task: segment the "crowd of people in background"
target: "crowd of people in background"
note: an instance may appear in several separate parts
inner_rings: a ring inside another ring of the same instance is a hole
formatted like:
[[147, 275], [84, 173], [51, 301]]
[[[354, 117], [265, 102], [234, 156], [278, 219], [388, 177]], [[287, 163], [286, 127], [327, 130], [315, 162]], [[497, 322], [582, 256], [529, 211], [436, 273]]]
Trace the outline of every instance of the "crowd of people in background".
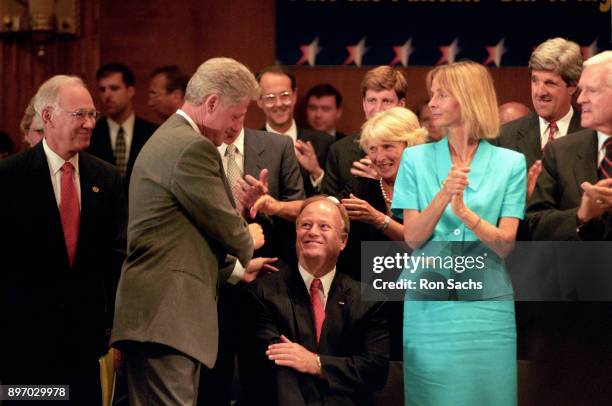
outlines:
[[[528, 64], [533, 110], [516, 101], [499, 105], [493, 80], [487, 68], [469, 60], [431, 68], [424, 84], [409, 84], [400, 69], [381, 65], [366, 72], [360, 86], [364, 119], [357, 134], [343, 134], [338, 127], [345, 101], [333, 84], [321, 83], [308, 90], [304, 99], [307, 123], [295, 122], [299, 85], [291, 71], [275, 64], [255, 74], [231, 58], [209, 58], [190, 76], [178, 66], [157, 67], [149, 77], [148, 105], [163, 122], [160, 126], [140, 118], [134, 110], [135, 75], [124, 63], [102, 65], [96, 74], [101, 114], [84, 82], [75, 76], [57, 75], [44, 82], [27, 106], [20, 126], [27, 149], [15, 154], [12, 138], [0, 132], [0, 221], [4, 263], [0, 278], [1, 325], [8, 326], [0, 341], [0, 383], [5, 384], [69, 384], [73, 404], [101, 404], [98, 359], [114, 347], [116, 355], [115, 404], [150, 405], [376, 405], [377, 393], [386, 385], [391, 363], [401, 363], [404, 391], [399, 395], [406, 405], [514, 405], [518, 403], [517, 359], [527, 362], [526, 401], [544, 404], [598, 404], [612, 396], [612, 305], [608, 302], [576, 302], [516, 303], [506, 261], [517, 241], [610, 241], [612, 237], [612, 50], [583, 60], [577, 43], [556, 37], [535, 47]], [[403, 302], [367, 301], [361, 299], [361, 244], [365, 241], [400, 241], [416, 252], [438, 251], [440, 241], [449, 243], [447, 255], [457, 254], [456, 248], [479, 242], [502, 260], [487, 271], [487, 284], [475, 300], [453, 290], [443, 297], [409, 297]], [[265, 122], [260, 129], [244, 128], [244, 118], [252, 100], [264, 114]], [[410, 111], [406, 100], [414, 86], [426, 86], [430, 98]], [[547, 256], [545, 267], [572, 272], [584, 271]]]

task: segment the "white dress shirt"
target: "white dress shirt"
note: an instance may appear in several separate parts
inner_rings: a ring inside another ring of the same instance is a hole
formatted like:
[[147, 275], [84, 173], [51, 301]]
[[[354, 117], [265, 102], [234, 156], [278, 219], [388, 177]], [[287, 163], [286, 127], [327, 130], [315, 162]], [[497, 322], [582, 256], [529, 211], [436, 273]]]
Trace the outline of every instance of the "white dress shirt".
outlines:
[[[321, 298], [323, 303], [323, 307], [325, 308], [329, 294], [330, 288], [336, 272], [335, 266], [332, 270], [319, 278], [322, 283], [322, 291], [320, 291]], [[306, 287], [308, 292], [310, 293], [310, 287], [315, 277], [310, 273], [300, 264], [298, 264], [298, 268], [301, 276], [304, 281]]]
[[129, 159], [130, 153], [130, 149], [132, 144], [133, 134], [135, 119], [135, 115], [131, 114], [121, 126], [120, 124], [108, 117], [106, 118], [108, 125], [110, 133], [111, 146], [114, 153], [116, 146], [117, 135], [120, 127], [122, 127], [124, 131], [124, 135], [126, 150], [126, 159]]
[[[558, 131], [555, 135], [555, 139], [561, 138], [567, 134], [572, 116], [574, 111], [571, 105], [567, 114], [556, 122], [557, 128], [558, 126]], [[539, 120], [540, 133], [541, 137], [541, 148], [543, 149], [547, 142], [549, 133], [549, 122], [538, 116]]]
[[597, 132], [598, 138], [598, 159], [597, 163], [598, 168], [599, 166], [603, 160], [606, 154], [606, 150], [603, 146], [604, 142], [609, 138], [611, 137], [611, 135], [603, 134], [605, 133], [599, 131]]

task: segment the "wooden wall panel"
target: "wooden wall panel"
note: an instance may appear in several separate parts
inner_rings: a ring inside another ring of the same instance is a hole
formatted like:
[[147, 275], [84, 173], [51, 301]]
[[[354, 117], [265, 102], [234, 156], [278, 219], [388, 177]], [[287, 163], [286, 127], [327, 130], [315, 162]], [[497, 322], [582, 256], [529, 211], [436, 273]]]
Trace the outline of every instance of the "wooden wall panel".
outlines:
[[23, 39], [16, 40], [12, 38], [0, 37], [0, 84], [1, 88], [0, 97], [0, 129], [9, 133], [13, 138], [18, 149], [22, 147], [22, 139], [19, 129], [19, 124], [26, 106], [30, 99], [41, 84], [52, 75], [59, 74], [75, 74], [83, 77], [89, 86], [93, 85], [92, 77], [99, 62], [98, 6], [99, 0], [81, 0], [81, 32], [78, 38], [64, 38], [55, 40], [46, 45], [46, 55], [43, 59], [36, 56], [38, 46], [30, 39]]
[[[81, 34], [78, 39], [58, 41], [48, 46], [46, 59], [36, 58], [32, 43], [0, 39], [0, 67], [2, 91], [0, 95], [0, 129], [7, 130], [18, 140], [18, 124], [27, 102], [39, 85], [50, 75], [58, 73], [70, 73], [84, 75], [99, 108], [94, 72], [101, 64], [116, 61], [125, 63], [133, 69], [137, 77], [135, 107], [138, 114], [152, 121], [157, 119], [147, 105], [147, 91], [150, 72], [156, 65], [177, 64], [192, 72], [206, 59], [216, 56], [230, 56], [244, 63], [255, 72], [274, 62], [275, 18], [275, 0], [240, 1], [210, 0], [206, 1], [176, 0], [169, 2], [165, 0], [133, 1], [119, 0], [81, 0]], [[312, 85], [321, 82], [333, 83], [344, 95], [344, 114], [339, 126], [340, 130], [350, 133], [357, 131], [364, 120], [359, 89], [362, 77], [370, 67], [297, 67], [294, 71], [298, 81], [299, 101], [296, 114], [299, 124], [305, 124], [303, 96]], [[530, 106], [529, 83], [525, 68], [491, 68], [501, 102], [513, 100], [522, 102]], [[408, 99], [409, 107], [415, 108], [427, 98], [424, 80], [428, 67], [412, 67], [404, 70], [411, 89]], [[246, 122], [247, 127], [260, 128], [264, 121], [263, 115], [254, 103], [250, 107]]]

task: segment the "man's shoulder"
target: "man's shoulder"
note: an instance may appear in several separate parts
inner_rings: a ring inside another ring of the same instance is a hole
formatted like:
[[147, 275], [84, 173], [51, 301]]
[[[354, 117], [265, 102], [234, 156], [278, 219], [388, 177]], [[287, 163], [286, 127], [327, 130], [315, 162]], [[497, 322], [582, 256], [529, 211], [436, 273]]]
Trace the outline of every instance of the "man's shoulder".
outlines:
[[537, 114], [533, 112], [531, 112], [526, 115], [522, 117], [504, 124], [501, 128], [500, 135], [500, 140], [502, 137], [515, 136], [517, 131], [523, 131], [539, 126], [539, 122]]
[[253, 142], [260, 145], [282, 149], [292, 145], [292, 141], [290, 137], [280, 135], [263, 130], [250, 129], [245, 127], [245, 134], [244, 132], [245, 139], [245, 143]]
[[11, 155], [4, 159], [0, 159], [0, 173], [19, 172], [17, 171], [31, 169], [32, 165], [31, 164], [32, 161], [42, 158], [44, 156], [44, 152], [38, 150], [38, 148], [42, 149], [42, 143], [33, 148], [29, 148], [16, 154]]
[[298, 127], [298, 139], [302, 139], [308, 141], [315, 142], [321, 145], [331, 146], [335, 142], [335, 138], [323, 132], [317, 131], [310, 129]]
[[137, 131], [141, 133], [149, 136], [152, 135], [159, 126], [159, 125], [152, 122], [146, 120], [136, 115], [135, 120], [135, 132]]
[[557, 150], [570, 150], [576, 148], [585, 143], [592, 142], [597, 136], [595, 131], [591, 129], [583, 129], [575, 132], [570, 133], [565, 136], [555, 140], [551, 144]]

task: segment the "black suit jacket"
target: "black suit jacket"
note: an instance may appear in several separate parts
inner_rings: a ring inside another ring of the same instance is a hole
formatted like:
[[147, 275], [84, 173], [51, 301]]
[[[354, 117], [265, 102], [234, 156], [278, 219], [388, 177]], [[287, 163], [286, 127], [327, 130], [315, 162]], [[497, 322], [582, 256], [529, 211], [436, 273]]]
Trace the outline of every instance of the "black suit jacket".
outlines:
[[87, 369], [78, 370], [86, 364], [97, 368], [97, 358], [108, 349], [107, 331], [111, 326], [115, 288], [125, 253], [125, 221], [127, 216], [121, 178], [116, 168], [86, 153], [79, 153], [79, 170], [81, 197], [81, 212], [78, 242], [73, 267], [69, 265], [58, 206], [55, 199], [46, 157], [41, 143], [35, 147], [0, 162], [0, 188], [4, 194], [0, 202], [1, 246], [3, 263], [0, 283], [1, 323], [3, 329], [0, 348], [0, 379], [5, 383], [68, 383], [75, 373], [87, 375]]
[[[602, 249], [597, 256], [609, 256], [610, 248], [588, 243], [572, 247], [564, 246], [551, 251], [539, 249], [540, 263], [545, 265], [538, 272], [544, 272], [547, 280], [556, 282], [560, 297], [567, 302], [532, 302], [530, 309], [534, 318], [533, 324], [527, 332], [531, 339], [530, 358], [536, 361], [531, 367], [530, 376], [539, 377], [532, 384], [535, 403], [560, 404], [598, 404], [605, 403], [612, 395], [609, 383], [612, 364], [612, 307], [610, 302], [572, 301], [577, 300], [592, 300], [598, 284], [610, 280], [608, 261], [583, 254], [585, 250]], [[585, 181], [592, 183], [597, 182], [597, 132], [587, 129], [553, 141], [544, 151], [543, 168], [531, 201], [527, 209], [526, 218], [534, 240], [545, 241], [610, 240], [603, 220], [593, 220], [577, 232], [576, 215], [583, 192], [579, 184]], [[540, 274], [532, 274], [534, 284], [545, 278]], [[603, 287], [609, 298], [610, 286], [608, 281]], [[554, 383], [555, 389], [551, 389], [547, 379]], [[532, 392], [528, 386], [526, 394]]]
[[[530, 168], [533, 163], [537, 160], [542, 159], [541, 136], [541, 132], [539, 126], [539, 118], [536, 113], [532, 112], [523, 117], [512, 121], [502, 126], [499, 137], [496, 139], [495, 144], [501, 147], [507, 148], [524, 154], [526, 158], [527, 168]], [[580, 121], [580, 112], [574, 110], [568, 129], [568, 134], [581, 130]]]
[[[319, 345], [317, 345], [309, 294], [297, 269], [284, 269], [273, 275], [258, 280], [251, 285], [245, 308], [249, 309], [248, 318], [244, 325], [249, 331], [247, 336], [255, 339], [247, 340], [252, 346], [249, 352], [252, 356], [245, 367], [247, 376], [246, 398], [250, 404], [295, 405], [372, 405], [372, 392], [383, 387], [387, 379], [389, 352], [389, 336], [387, 320], [387, 307], [386, 303], [362, 301], [359, 283], [340, 273], [336, 273], [330, 289], [325, 310], [326, 315]], [[310, 351], [319, 354], [325, 375], [324, 379], [298, 372], [290, 368], [274, 366], [265, 355], [267, 345], [280, 341], [280, 334], [300, 344]]]
[[332, 196], [340, 197], [344, 195], [347, 197], [351, 190], [350, 181], [353, 177], [350, 173], [353, 162], [358, 160], [366, 155], [359, 146], [359, 134], [347, 136], [336, 142], [330, 148], [325, 171], [325, 176], [322, 183], [321, 192]]
[[[144, 120], [136, 116], [135, 119], [133, 133], [129, 156], [127, 164], [125, 180], [126, 190], [129, 185], [130, 177], [133, 169], [134, 163], [141, 149], [158, 127], [156, 124]], [[106, 117], [102, 117], [97, 122], [93, 132], [88, 152], [116, 166], [115, 156], [112, 148], [108, 123]]]
[[605, 239], [605, 223], [601, 220], [594, 220], [582, 227], [580, 235], [577, 231], [576, 214], [581, 201], [583, 191], [579, 184], [586, 181], [593, 184], [597, 182], [597, 133], [592, 130], [586, 129], [551, 142], [550, 148], [545, 148], [543, 162], [543, 170], [538, 180], [535, 191], [527, 210], [527, 221], [534, 240], [554, 241], [599, 240]]

